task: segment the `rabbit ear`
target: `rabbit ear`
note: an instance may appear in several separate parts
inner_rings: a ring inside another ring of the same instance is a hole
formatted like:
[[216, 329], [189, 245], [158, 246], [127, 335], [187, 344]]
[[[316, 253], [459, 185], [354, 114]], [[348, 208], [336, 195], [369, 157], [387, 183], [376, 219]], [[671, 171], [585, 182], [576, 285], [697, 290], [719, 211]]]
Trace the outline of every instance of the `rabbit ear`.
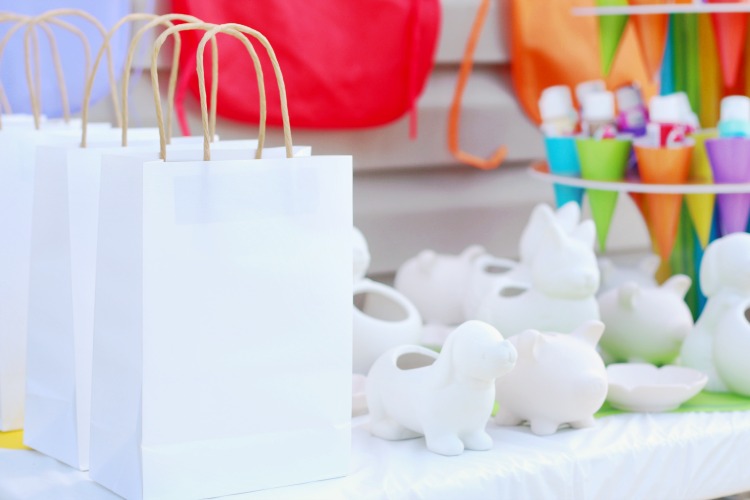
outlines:
[[701, 289], [706, 298], [715, 294], [721, 286], [719, 271], [719, 252], [722, 242], [721, 238], [708, 245], [703, 255], [700, 266], [699, 276]]
[[640, 288], [638, 286], [635, 282], [627, 282], [618, 288], [617, 295], [618, 301], [621, 307], [628, 310], [633, 310], [634, 308], [635, 301], [638, 296], [640, 292]]
[[691, 278], [685, 275], [674, 275], [661, 285], [661, 288], [672, 292], [681, 298], [684, 298], [692, 283]]
[[588, 246], [592, 248], [594, 247], [596, 236], [596, 229], [593, 220], [586, 220], [576, 227], [571, 233], [573, 237], [583, 242]]
[[521, 235], [519, 247], [520, 261], [526, 264], [530, 263], [540, 244], [547, 227], [550, 225], [556, 225], [555, 215], [551, 208], [545, 204], [539, 204], [533, 210], [529, 220]]
[[573, 201], [570, 201], [556, 210], [556, 217], [557, 221], [560, 226], [566, 233], [570, 234], [577, 228], [581, 218], [581, 210], [579, 204]]

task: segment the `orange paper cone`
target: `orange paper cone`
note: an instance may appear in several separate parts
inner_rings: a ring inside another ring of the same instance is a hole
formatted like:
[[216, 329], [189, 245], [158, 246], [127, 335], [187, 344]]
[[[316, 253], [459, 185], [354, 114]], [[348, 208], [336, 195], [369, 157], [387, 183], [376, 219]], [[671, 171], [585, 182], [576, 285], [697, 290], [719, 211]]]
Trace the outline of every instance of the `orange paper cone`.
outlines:
[[[666, 45], [669, 17], [665, 14], [655, 14], [653, 15], [635, 15], [630, 17], [634, 25], [636, 32], [641, 54], [644, 60], [649, 77], [656, 80], [659, 73]], [[630, 5], [644, 5], [659, 4], [664, 3], [660, 0], [628, 0]]]
[[[743, 57], [747, 27], [748, 18], [746, 13], [711, 13], [711, 18], [714, 30], [724, 86], [730, 88], [736, 86], [739, 67]], [[710, 3], [740, 3], [741, 0], [706, 0]]]
[[[639, 170], [642, 182], [652, 184], [681, 184], [686, 182], [688, 178], [693, 147], [692, 144], [686, 146], [657, 148], [635, 145], [635, 152], [638, 160]], [[656, 245], [663, 261], [669, 260], [677, 233], [682, 200], [682, 194], [656, 194], [646, 193], [644, 197]]]

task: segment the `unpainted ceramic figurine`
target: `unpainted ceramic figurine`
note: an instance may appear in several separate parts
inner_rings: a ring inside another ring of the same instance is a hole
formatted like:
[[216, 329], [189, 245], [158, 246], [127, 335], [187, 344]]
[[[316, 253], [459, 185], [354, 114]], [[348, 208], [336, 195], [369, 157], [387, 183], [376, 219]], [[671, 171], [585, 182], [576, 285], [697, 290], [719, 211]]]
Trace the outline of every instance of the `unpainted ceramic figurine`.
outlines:
[[679, 354], [683, 342], [694, 326], [691, 312], [684, 300], [685, 295], [691, 286], [692, 280], [686, 275], [674, 275], [659, 287], [644, 287], [632, 282], [625, 283], [618, 288], [609, 290], [599, 297], [599, 307], [602, 321], [607, 326], [599, 345], [613, 361], [644, 362], [660, 366], [674, 362]]
[[593, 221], [587, 220], [580, 224], [569, 235], [561, 228], [551, 210], [534, 210], [535, 226], [539, 232], [539, 243], [528, 267], [530, 283], [508, 278], [499, 280], [484, 298], [477, 311], [477, 318], [491, 324], [510, 337], [530, 328], [546, 331], [570, 332], [587, 320], [599, 320], [599, 310], [595, 294], [599, 286], [600, 275], [594, 251], [595, 229]]
[[353, 227], [353, 280], [355, 284], [366, 276], [371, 260], [368, 243], [359, 228]]
[[466, 449], [483, 451], [493, 448], [493, 441], [485, 429], [495, 401], [495, 380], [513, 369], [517, 357], [516, 350], [495, 328], [478, 321], [468, 321], [456, 328], [449, 336], [440, 354], [418, 346], [401, 346], [390, 350], [377, 360], [368, 374], [366, 391], [370, 417], [370, 430], [373, 435], [388, 440], [400, 440], [425, 436], [427, 448], [432, 452], [444, 455], [459, 455]]
[[353, 327], [353, 372], [365, 375], [378, 357], [389, 349], [399, 345], [419, 343], [422, 333], [422, 322], [419, 312], [409, 300], [396, 290], [384, 284], [367, 279], [362, 279], [354, 284]]
[[[692, 331], [684, 341], [679, 360], [681, 365], [700, 370], [709, 377], [705, 390], [713, 392], [729, 392], [724, 375], [728, 375], [733, 379], [744, 370], [735, 370], [738, 365], [733, 356], [722, 356], [715, 352], [717, 337], [720, 325], [725, 318], [730, 318], [737, 324], [744, 315], [745, 305], [750, 298], [750, 233], [733, 233], [718, 239], [708, 245], [703, 256], [700, 269], [700, 284], [707, 301]], [[723, 354], [733, 351], [737, 353], [742, 352], [744, 342], [733, 334], [726, 331], [721, 340]], [[741, 364], [747, 365], [750, 354], [746, 349]], [[721, 366], [721, 373], [716, 369]]]
[[436, 323], [446, 325], [457, 325], [464, 321], [463, 298], [467, 288], [467, 283], [473, 261], [487, 252], [483, 247], [475, 245], [467, 248], [459, 255], [438, 254], [431, 250], [425, 250], [399, 267], [394, 280], [394, 287], [410, 300], [416, 306], [426, 323]]
[[518, 355], [516, 366], [510, 373], [496, 382], [496, 395], [499, 406], [495, 421], [498, 425], [511, 426], [529, 422], [533, 433], [539, 435], [554, 434], [563, 423], [575, 428], [595, 426], [593, 415], [600, 409], [606, 398], [608, 388], [607, 375], [603, 361], [595, 349], [604, 329], [604, 324], [599, 321], [588, 321], [569, 334], [551, 333], [541, 333], [536, 330], [529, 330], [508, 339], [516, 348]]
[[731, 309], [717, 327], [714, 342], [714, 359], [716, 363], [716, 368], [718, 373], [728, 389], [735, 393], [750, 397], [750, 300], [746, 299], [743, 303]]
[[657, 255], [651, 254], [644, 257], [633, 267], [623, 266], [619, 266], [607, 258], [598, 258], [601, 277], [601, 281], [598, 296], [610, 290], [618, 288], [628, 282], [632, 282], [638, 285], [642, 288], [654, 288], [659, 286], [655, 276], [660, 264], [661, 258]]

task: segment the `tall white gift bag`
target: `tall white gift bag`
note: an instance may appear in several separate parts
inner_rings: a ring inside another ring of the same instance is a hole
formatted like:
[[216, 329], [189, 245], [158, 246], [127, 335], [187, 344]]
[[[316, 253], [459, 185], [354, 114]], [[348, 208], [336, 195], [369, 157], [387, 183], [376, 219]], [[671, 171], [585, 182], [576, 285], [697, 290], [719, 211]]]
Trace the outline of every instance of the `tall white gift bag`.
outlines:
[[[293, 157], [286, 119], [287, 159], [164, 161], [143, 162], [128, 156], [106, 156], [102, 165], [95, 307], [90, 477], [126, 498], [207, 498], [346, 475], [350, 451], [352, 158], [345, 156]], [[273, 52], [267, 47], [276, 69], [285, 110], [283, 84]], [[233, 27], [269, 43], [256, 32], [237, 24]]]

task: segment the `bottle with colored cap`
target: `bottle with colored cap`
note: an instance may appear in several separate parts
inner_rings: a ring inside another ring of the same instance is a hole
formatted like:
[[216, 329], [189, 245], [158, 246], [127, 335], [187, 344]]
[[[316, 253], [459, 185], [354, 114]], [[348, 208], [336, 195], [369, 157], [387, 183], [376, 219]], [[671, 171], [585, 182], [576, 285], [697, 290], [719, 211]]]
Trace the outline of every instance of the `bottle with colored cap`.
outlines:
[[740, 95], [734, 95], [723, 98], [721, 102], [720, 113], [720, 120], [717, 127], [720, 137], [750, 137], [750, 98]]
[[544, 135], [552, 137], [563, 136], [569, 136], [574, 134], [577, 126], [578, 116], [573, 103], [570, 88], [564, 85], [558, 85], [544, 89], [539, 100], [539, 107], [542, 120], [541, 129]]
[[579, 106], [583, 107], [583, 104], [589, 94], [598, 92], [602, 92], [606, 91], [606, 86], [604, 80], [592, 80], [588, 81], [585, 81], [578, 84], [575, 89], [576, 96]]
[[613, 93], [606, 91], [593, 92], [585, 96], [582, 109], [582, 129], [584, 134], [590, 137], [597, 138], [614, 138], [617, 134], [614, 99]]
[[648, 120], [648, 111], [643, 101], [640, 89], [635, 85], [627, 85], [617, 89], [615, 92], [618, 110], [617, 125], [619, 132], [628, 133], [638, 137], [642, 136], [646, 134], [646, 127]]
[[647, 127], [647, 135], [662, 147], [683, 142], [686, 136], [697, 128], [697, 117], [690, 107], [687, 95], [681, 92], [660, 96], [654, 96], [649, 103], [649, 112], [650, 122]]

